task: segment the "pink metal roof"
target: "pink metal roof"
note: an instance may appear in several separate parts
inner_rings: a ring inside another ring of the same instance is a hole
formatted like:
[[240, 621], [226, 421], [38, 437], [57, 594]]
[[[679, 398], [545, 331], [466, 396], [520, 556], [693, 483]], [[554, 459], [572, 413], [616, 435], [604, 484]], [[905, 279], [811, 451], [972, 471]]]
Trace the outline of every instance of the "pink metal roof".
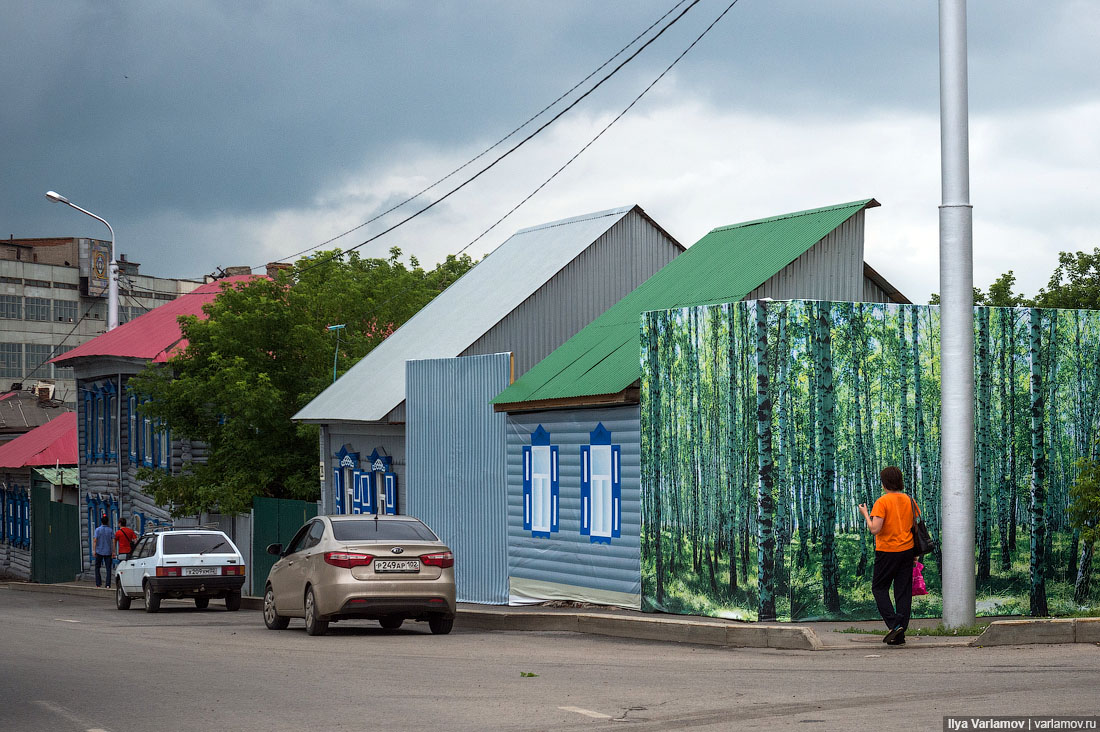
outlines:
[[95, 356], [114, 356], [150, 360], [154, 362], [164, 362], [187, 345], [182, 338], [178, 318], [182, 315], [193, 315], [203, 318], [202, 305], [213, 301], [225, 286], [243, 283], [264, 275], [238, 275], [224, 278], [201, 286], [192, 292], [164, 304], [51, 360], [54, 363], [62, 363], [77, 358]]
[[52, 420], [0, 446], [0, 468], [14, 468], [61, 465], [68, 466], [78, 465], [78, 443], [76, 413], [67, 411]]

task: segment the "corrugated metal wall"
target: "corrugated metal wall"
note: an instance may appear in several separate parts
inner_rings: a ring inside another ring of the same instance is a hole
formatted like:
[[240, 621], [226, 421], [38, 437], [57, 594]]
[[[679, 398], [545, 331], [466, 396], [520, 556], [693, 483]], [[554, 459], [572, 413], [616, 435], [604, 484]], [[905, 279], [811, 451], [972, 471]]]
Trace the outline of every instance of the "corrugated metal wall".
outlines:
[[406, 363], [406, 406], [409, 418], [407, 433], [407, 481], [408, 513], [425, 521], [452, 548], [456, 558], [455, 567], [458, 601], [488, 604], [508, 604], [507, 540], [506, 533], [507, 514], [505, 468], [506, 415], [494, 412], [489, 401], [510, 383], [511, 354], [504, 354], [412, 361]]
[[882, 303], [886, 303], [891, 302], [890, 296], [877, 284], [870, 277], [864, 277], [863, 294], [861, 298], [861, 302]]
[[865, 211], [860, 211], [835, 229], [800, 257], [746, 296], [745, 300], [769, 298], [777, 300], [803, 299], [841, 301], [862, 301], [865, 294], [863, 268]]
[[673, 259], [683, 251], [671, 239], [635, 210], [625, 216], [548, 282], [462, 353], [468, 355], [512, 351], [515, 355], [515, 378], [520, 376]]
[[[507, 456], [508, 544], [510, 599], [515, 604], [548, 600], [571, 600], [640, 608], [640, 453], [639, 408], [635, 405], [611, 408], [568, 410], [510, 414], [508, 418]], [[611, 432], [611, 443], [621, 446], [621, 536], [608, 544], [591, 543], [589, 536], [580, 535], [580, 446], [590, 444], [590, 434], [600, 422]], [[531, 435], [540, 423], [550, 434], [550, 444], [559, 446], [559, 531], [548, 538], [536, 538], [523, 529], [523, 447], [530, 444]]]

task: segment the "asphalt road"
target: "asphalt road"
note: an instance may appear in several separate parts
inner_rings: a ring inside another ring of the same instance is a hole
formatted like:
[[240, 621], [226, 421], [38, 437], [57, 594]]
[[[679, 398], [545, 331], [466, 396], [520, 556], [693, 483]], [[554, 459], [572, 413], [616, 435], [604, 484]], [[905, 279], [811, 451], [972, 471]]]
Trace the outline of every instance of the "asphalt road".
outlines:
[[987, 648], [888, 648], [877, 643], [852, 651], [807, 652], [716, 648], [562, 633], [464, 631], [458, 624], [450, 636], [431, 636], [425, 624], [409, 624], [393, 633], [366, 621], [339, 623], [323, 638], [306, 637], [300, 620], [281, 633], [266, 630], [257, 611], [226, 612], [220, 602], [201, 612], [182, 602], [166, 601], [158, 614], [144, 614], [140, 600], [128, 612], [118, 612], [106, 599], [0, 590], [0, 730], [67, 732], [173, 730], [693, 730], [940, 730], [944, 714], [1100, 714], [1100, 648], [1089, 644]]

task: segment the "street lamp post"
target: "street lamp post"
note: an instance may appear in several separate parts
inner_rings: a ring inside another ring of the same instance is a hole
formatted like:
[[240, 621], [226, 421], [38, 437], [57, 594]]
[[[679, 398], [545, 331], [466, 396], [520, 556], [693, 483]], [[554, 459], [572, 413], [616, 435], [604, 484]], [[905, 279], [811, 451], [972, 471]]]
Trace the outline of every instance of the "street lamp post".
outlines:
[[105, 219], [73, 203], [63, 196], [54, 191], [48, 191], [45, 195], [49, 200], [65, 204], [103, 223], [109, 229], [111, 236], [108, 293], [108, 307], [107, 330], [112, 330], [118, 326], [118, 307], [119, 303], [118, 280], [118, 264], [115, 253], [115, 235], [112, 227]]
[[336, 345], [334, 354], [333, 377], [333, 383], [335, 383], [337, 376], [337, 363], [341, 331], [346, 328], [346, 324], [340, 324], [336, 325], [327, 326], [327, 330], [336, 332]]

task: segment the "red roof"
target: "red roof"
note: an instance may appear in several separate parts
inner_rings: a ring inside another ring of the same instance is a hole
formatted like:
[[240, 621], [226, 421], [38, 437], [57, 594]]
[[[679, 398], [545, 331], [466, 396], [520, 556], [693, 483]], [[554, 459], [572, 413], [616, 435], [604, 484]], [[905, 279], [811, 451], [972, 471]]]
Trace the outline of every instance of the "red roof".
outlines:
[[75, 412], [66, 412], [52, 420], [0, 446], [0, 468], [14, 468], [58, 465], [69, 466], [78, 465], [78, 449], [77, 418]]
[[177, 319], [183, 315], [193, 315], [203, 318], [202, 306], [213, 301], [226, 285], [246, 282], [264, 275], [238, 275], [224, 278], [201, 286], [193, 291], [154, 309], [112, 330], [102, 334], [51, 360], [52, 363], [61, 363], [75, 358], [95, 356], [107, 356], [124, 357], [164, 362], [186, 347]]

